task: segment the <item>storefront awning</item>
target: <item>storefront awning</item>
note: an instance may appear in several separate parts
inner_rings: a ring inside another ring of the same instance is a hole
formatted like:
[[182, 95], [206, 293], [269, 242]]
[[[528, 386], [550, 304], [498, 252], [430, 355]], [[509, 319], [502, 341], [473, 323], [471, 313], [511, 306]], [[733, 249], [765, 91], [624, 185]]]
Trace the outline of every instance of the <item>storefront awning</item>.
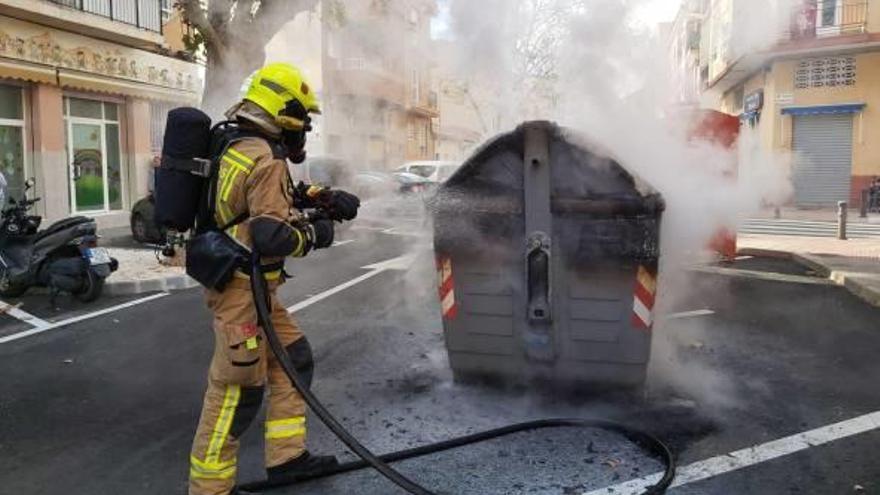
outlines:
[[48, 84], [56, 84], [56, 71], [52, 68], [15, 60], [11, 60], [0, 57], [0, 77], [4, 78], [15, 79], [32, 82]]
[[851, 104], [825, 105], [816, 106], [786, 107], [781, 109], [781, 114], [786, 115], [793, 115], [797, 116], [808, 115], [847, 114], [857, 113], [865, 109], [866, 103], [853, 103]]
[[200, 95], [194, 92], [185, 90], [168, 88], [131, 81], [82, 73], [66, 69], [59, 69], [59, 82], [64, 87], [82, 90], [124, 95], [156, 100], [178, 102], [197, 103]]

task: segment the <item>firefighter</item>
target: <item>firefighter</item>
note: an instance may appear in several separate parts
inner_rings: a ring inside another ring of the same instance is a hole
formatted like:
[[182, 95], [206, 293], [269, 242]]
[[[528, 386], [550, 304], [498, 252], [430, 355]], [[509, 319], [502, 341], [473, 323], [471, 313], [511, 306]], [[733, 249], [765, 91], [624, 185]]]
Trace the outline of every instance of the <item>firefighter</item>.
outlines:
[[[283, 260], [288, 256], [301, 257], [313, 250], [331, 246], [334, 235], [334, 221], [352, 220], [357, 214], [359, 198], [345, 192], [301, 183], [294, 187], [290, 179], [286, 159], [300, 163], [305, 157], [304, 147], [311, 114], [320, 112], [318, 100], [298, 69], [288, 64], [270, 64], [257, 71], [252, 77], [243, 100], [225, 113], [248, 137], [233, 142], [220, 157], [216, 188], [215, 223], [234, 239], [260, 255], [262, 267], [270, 287], [273, 325], [302, 378], [310, 384], [313, 368], [312, 353], [308, 342], [275, 294], [275, 289], [284, 281]], [[265, 423], [265, 464], [269, 479], [292, 479], [299, 474], [323, 470], [337, 465], [335, 457], [311, 455], [306, 449], [306, 406], [270, 351], [258, 323], [247, 273], [238, 271], [222, 292], [206, 289], [207, 305], [213, 314], [214, 350], [209, 370], [207, 390], [190, 457], [189, 495], [223, 495], [234, 493], [239, 438], [255, 418], [266, 394], [268, 405]], [[309, 220], [304, 217], [300, 208], [320, 207], [325, 214]]]

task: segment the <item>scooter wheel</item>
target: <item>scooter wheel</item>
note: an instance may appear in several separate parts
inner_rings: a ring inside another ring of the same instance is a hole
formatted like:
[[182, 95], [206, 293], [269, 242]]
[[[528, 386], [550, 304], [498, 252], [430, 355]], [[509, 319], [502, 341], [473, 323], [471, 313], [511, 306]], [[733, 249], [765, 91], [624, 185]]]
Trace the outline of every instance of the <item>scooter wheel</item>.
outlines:
[[81, 302], [91, 302], [97, 299], [102, 294], [104, 283], [104, 278], [98, 276], [91, 270], [87, 270], [82, 289], [73, 295]]
[[28, 286], [15, 286], [11, 285], [4, 288], [0, 289], [0, 296], [5, 297], [16, 298], [21, 296], [28, 290]]

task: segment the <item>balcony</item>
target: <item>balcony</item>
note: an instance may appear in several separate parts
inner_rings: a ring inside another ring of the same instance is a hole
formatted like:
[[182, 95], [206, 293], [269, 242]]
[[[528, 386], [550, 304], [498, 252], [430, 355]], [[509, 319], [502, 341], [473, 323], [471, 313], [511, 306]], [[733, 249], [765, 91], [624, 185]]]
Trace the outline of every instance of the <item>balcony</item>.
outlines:
[[162, 0], [46, 0], [52, 3], [85, 12], [102, 16], [118, 22], [122, 22], [127, 24], [158, 33], [162, 33]]
[[868, 17], [868, 0], [806, 0], [792, 12], [792, 20], [788, 39], [795, 40], [803, 40], [851, 34], [862, 34], [866, 32]]
[[330, 92], [337, 94], [382, 100], [391, 104], [402, 106], [405, 100], [404, 91], [404, 85], [402, 79], [378, 62], [358, 57], [351, 57], [343, 59], [331, 59], [327, 66], [326, 83]]
[[821, 56], [826, 53], [850, 53], [872, 48], [880, 48], [880, 35], [868, 32], [869, 0], [802, 0], [791, 14], [791, 24], [779, 33], [772, 45], [760, 50], [735, 54], [732, 47], [737, 45], [733, 42], [724, 63], [718, 70], [709, 69], [709, 73], [704, 75], [705, 87], [723, 91], [729, 90], [772, 60], [781, 57]]
[[170, 0], [0, 0], [0, 15], [6, 15], [23, 20], [133, 47], [154, 50], [165, 45], [162, 33], [162, 26], [164, 18], [168, 11], [167, 6]]
[[420, 116], [434, 118], [439, 116], [438, 103], [438, 95], [434, 90], [427, 95], [427, 98], [422, 97], [416, 98], [417, 95], [411, 95], [407, 105], [407, 110]]

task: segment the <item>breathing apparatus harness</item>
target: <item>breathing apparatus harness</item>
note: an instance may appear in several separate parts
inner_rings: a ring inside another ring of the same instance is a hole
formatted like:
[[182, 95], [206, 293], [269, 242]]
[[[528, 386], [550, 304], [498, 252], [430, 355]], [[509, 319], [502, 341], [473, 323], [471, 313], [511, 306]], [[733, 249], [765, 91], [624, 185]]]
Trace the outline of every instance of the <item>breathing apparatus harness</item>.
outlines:
[[276, 333], [271, 318], [271, 300], [266, 279], [261, 269], [259, 257], [255, 252], [250, 259], [250, 281], [259, 324], [263, 329], [269, 346], [291, 383], [296, 388], [310, 408], [318, 417], [360, 460], [337, 465], [332, 468], [286, 480], [268, 480], [246, 483], [237, 487], [246, 494], [289, 485], [307, 480], [327, 477], [370, 467], [409, 493], [415, 495], [438, 495], [393, 469], [388, 463], [414, 458], [482, 442], [520, 432], [558, 427], [597, 428], [619, 433], [662, 460], [665, 465], [664, 475], [656, 484], [646, 489], [645, 495], [662, 495], [672, 482], [675, 475], [676, 466], [673, 454], [665, 444], [652, 435], [615, 422], [599, 419], [543, 419], [519, 423], [378, 456], [373, 453], [358, 441], [325, 407], [314, 395], [307, 384], [299, 374]]

